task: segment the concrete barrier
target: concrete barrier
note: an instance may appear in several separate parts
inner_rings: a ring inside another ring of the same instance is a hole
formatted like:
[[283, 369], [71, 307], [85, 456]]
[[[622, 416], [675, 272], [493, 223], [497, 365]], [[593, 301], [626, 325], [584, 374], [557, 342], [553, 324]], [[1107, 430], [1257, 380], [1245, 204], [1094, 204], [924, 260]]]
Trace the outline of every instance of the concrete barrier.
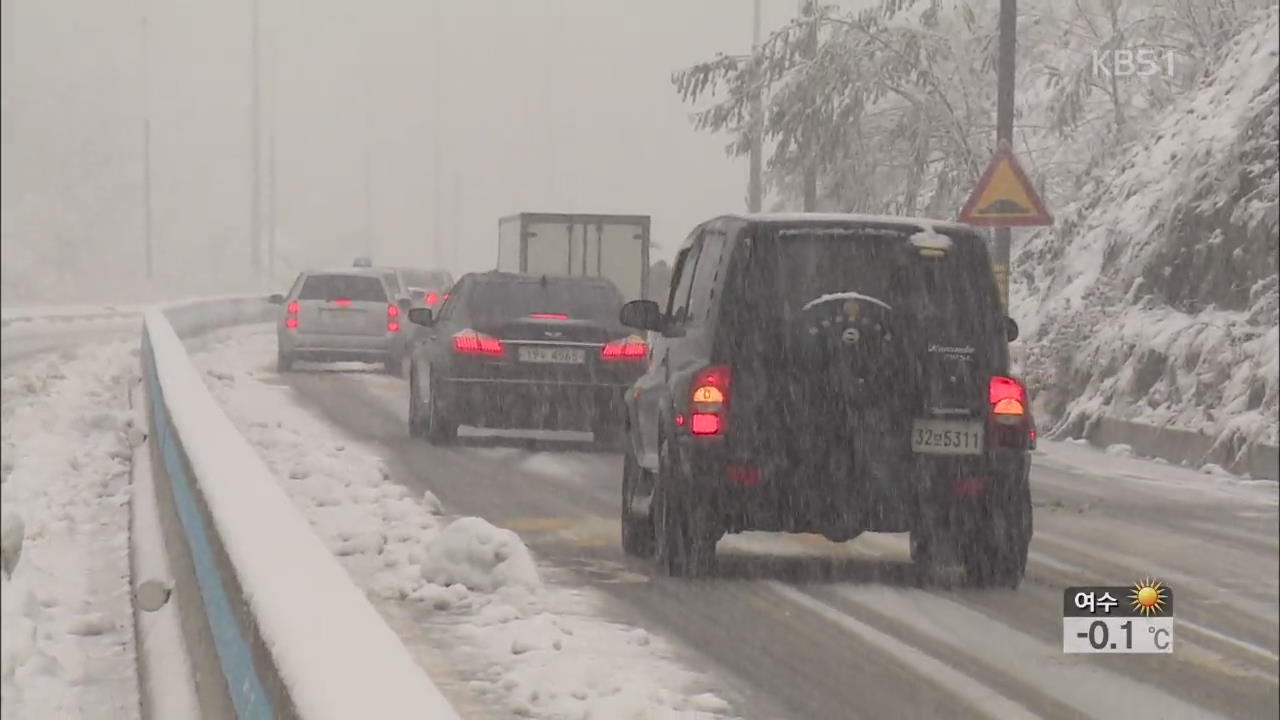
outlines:
[[151, 463], [160, 528], [171, 561], [173, 590], [200, 711], [204, 717], [335, 719], [356, 717], [457, 719], [457, 714], [298, 511], [260, 459], [213, 399], [179, 340], [223, 327], [269, 320], [278, 310], [260, 298], [222, 298], [174, 305], [145, 313], [141, 358], [150, 432]]
[[1280, 480], [1280, 448], [1259, 443], [1234, 445], [1216, 441], [1215, 437], [1190, 431], [1151, 425], [1101, 416], [1091, 421], [1086, 431], [1086, 439], [1092, 444], [1103, 448], [1117, 444], [1128, 445], [1139, 455], [1164, 459], [1170, 462], [1198, 467], [1208, 463], [1216, 464], [1232, 472], [1260, 479]]

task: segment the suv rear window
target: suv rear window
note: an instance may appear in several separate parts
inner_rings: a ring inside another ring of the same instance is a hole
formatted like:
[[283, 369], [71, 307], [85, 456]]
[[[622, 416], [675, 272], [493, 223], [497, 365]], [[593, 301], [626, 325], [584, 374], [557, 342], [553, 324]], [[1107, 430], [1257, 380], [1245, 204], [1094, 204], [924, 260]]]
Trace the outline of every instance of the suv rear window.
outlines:
[[586, 283], [551, 281], [544, 284], [536, 280], [510, 282], [479, 282], [468, 299], [468, 313], [481, 319], [498, 320], [535, 313], [562, 313], [573, 319], [585, 319], [615, 324], [622, 304], [622, 297], [615, 287], [598, 282]]
[[784, 322], [798, 315], [807, 303], [828, 294], [853, 292], [872, 297], [927, 324], [940, 323], [952, 325], [955, 329], [974, 328], [975, 320], [984, 327], [1002, 314], [988, 257], [979, 237], [967, 235], [953, 235], [953, 246], [942, 258], [925, 258], [909, 244], [907, 234], [875, 229], [814, 229], [808, 233], [803, 229], [788, 229], [757, 239], [753, 249], [745, 299], [762, 315], [771, 315], [769, 305], [781, 310]]
[[358, 302], [388, 302], [387, 293], [382, 281], [375, 277], [352, 275], [329, 274], [331, 275], [312, 275], [306, 279], [299, 293], [299, 300], [318, 300], [329, 301], [343, 298]]

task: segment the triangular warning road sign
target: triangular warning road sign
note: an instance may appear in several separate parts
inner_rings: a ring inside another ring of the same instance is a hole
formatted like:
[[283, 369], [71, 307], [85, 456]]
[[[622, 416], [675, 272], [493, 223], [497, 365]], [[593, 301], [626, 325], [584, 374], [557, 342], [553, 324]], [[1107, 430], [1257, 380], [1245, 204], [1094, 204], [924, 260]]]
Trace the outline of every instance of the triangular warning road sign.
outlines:
[[1002, 143], [966, 202], [958, 220], [966, 224], [991, 227], [1052, 225], [1053, 220], [1036, 191], [1007, 145]]

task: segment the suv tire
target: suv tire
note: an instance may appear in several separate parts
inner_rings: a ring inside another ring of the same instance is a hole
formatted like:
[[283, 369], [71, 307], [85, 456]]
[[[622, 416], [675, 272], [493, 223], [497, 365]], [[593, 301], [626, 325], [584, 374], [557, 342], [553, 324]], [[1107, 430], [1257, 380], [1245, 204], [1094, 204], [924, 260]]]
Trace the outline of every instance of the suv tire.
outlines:
[[639, 466], [629, 449], [624, 455], [621, 510], [621, 543], [624, 553], [629, 556], [649, 558], [653, 557], [655, 549], [654, 525], [651, 512], [639, 517], [632, 513], [632, 503], [636, 487], [646, 471]]
[[672, 577], [700, 577], [711, 573], [715, 567], [715, 552], [718, 535], [702, 521], [704, 515], [696, 510], [693, 494], [688, 491], [690, 478], [682, 477], [669, 456], [664, 439], [659, 449], [660, 467], [650, 512], [654, 529], [655, 545], [654, 553], [660, 572]]
[[394, 377], [403, 377], [404, 358], [399, 355], [393, 355], [384, 360], [384, 372]]

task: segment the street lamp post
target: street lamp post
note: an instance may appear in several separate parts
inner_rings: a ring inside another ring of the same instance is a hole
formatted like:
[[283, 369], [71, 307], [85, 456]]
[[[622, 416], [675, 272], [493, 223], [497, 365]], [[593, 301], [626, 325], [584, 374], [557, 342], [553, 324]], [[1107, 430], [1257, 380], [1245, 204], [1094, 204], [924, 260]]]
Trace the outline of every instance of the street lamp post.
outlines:
[[261, 171], [261, 119], [260, 104], [261, 100], [260, 35], [260, 25], [259, 0], [251, 0], [251, 88], [250, 149], [251, 158], [250, 169], [250, 239], [251, 251], [250, 256], [252, 276], [255, 281], [262, 281], [261, 225], [262, 184]]
[[142, 138], [143, 232], [145, 277], [149, 282], [154, 276], [153, 243], [153, 221], [151, 164], [151, 128], [149, 24], [147, 0], [141, 0], [141, 13], [140, 17], [142, 56]]

